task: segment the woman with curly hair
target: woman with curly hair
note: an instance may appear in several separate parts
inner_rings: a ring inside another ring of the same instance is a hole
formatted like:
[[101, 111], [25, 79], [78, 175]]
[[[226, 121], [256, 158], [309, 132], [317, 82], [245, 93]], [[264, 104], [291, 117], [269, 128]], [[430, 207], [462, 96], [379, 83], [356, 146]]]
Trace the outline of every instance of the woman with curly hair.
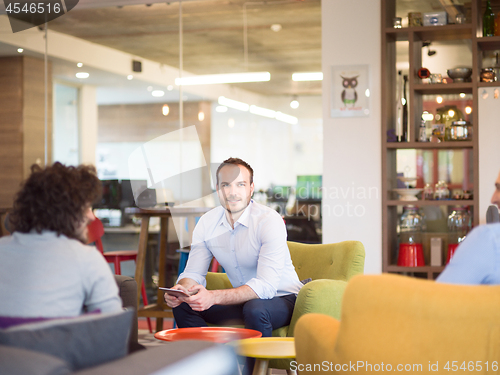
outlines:
[[103, 312], [119, 311], [122, 307], [114, 277], [108, 265], [100, 253], [94, 247], [85, 245], [87, 241], [87, 224], [94, 219], [91, 206], [101, 196], [101, 185], [93, 166], [65, 166], [57, 162], [44, 169], [35, 164], [31, 168], [31, 175], [23, 184], [15, 199], [12, 211], [9, 218], [12, 235], [0, 238], [0, 312], [1, 316], [28, 317], [63, 317], [76, 316], [84, 312], [99, 310]]

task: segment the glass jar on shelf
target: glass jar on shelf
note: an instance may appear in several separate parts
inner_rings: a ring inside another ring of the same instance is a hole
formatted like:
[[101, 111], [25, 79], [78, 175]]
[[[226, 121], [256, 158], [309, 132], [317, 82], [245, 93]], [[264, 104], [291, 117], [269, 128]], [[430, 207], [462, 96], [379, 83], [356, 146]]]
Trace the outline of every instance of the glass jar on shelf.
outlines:
[[445, 200], [449, 199], [450, 193], [450, 192], [447, 185], [445, 181], [440, 180], [435, 186], [434, 193], [434, 200]]
[[448, 217], [447, 223], [448, 227], [448, 243], [447, 264], [452, 259], [458, 246], [465, 238], [471, 229], [472, 225], [471, 220], [471, 216], [466, 207], [458, 206], [454, 207], [452, 213]]
[[405, 206], [403, 209], [403, 213], [399, 221], [399, 248], [397, 264], [398, 266], [411, 267], [420, 267], [425, 265], [422, 241], [422, 233], [424, 225], [423, 217], [419, 212], [418, 208], [414, 206]]

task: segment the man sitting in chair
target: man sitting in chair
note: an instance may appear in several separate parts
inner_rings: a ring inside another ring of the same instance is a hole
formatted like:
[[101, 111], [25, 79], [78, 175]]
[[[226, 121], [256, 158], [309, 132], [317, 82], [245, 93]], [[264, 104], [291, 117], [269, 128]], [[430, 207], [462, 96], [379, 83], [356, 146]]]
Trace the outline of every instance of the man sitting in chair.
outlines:
[[0, 239], [0, 316], [36, 318], [41, 317], [68, 317], [77, 316], [84, 312], [98, 310], [105, 312], [121, 311], [122, 305], [115, 280], [107, 263], [95, 247], [84, 245], [87, 241], [87, 225], [94, 217], [90, 206], [100, 197], [101, 186], [94, 167], [89, 166], [67, 167], [58, 163], [43, 169], [36, 164], [31, 167], [32, 172], [16, 196], [9, 218], [9, 227], [13, 234]]
[[[272, 337], [272, 330], [289, 325], [297, 295], [302, 285], [295, 271], [286, 242], [286, 228], [282, 218], [276, 211], [250, 200], [254, 189], [252, 168], [241, 159], [231, 158], [223, 162], [217, 169], [217, 191], [221, 205], [203, 215], [194, 230], [191, 249], [187, 265], [173, 288], [182, 290], [192, 295], [188, 297], [177, 297], [165, 294], [167, 305], [173, 308], [174, 317], [179, 327], [203, 327], [208, 323], [222, 325], [236, 322], [243, 322], [246, 328], [261, 331], [264, 337]], [[205, 278], [213, 256], [226, 271], [233, 288], [221, 290], [207, 290]]]
[[[466, 238], [459, 246], [449, 264], [436, 280], [439, 282], [461, 284], [500, 284], [500, 223], [491, 223], [493, 224], [482, 225], [476, 228], [468, 234]], [[491, 203], [496, 205], [500, 209], [500, 172], [495, 183], [495, 191], [491, 199]]]

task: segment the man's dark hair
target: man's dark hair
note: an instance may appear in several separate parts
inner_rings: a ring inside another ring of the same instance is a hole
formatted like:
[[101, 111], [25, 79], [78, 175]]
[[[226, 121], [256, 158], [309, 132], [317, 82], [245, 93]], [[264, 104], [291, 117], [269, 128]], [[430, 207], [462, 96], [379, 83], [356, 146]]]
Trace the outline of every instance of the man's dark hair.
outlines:
[[217, 187], [219, 184], [219, 172], [224, 166], [229, 165], [237, 165], [235, 166], [241, 165], [245, 167], [249, 172], [250, 176], [250, 184], [253, 183], [253, 170], [250, 165], [241, 159], [237, 158], [228, 158], [228, 159], [222, 162], [219, 166], [216, 173], [216, 177]]
[[50, 166], [43, 168], [35, 164], [31, 168], [31, 175], [23, 184], [14, 201], [13, 210], [10, 215], [10, 222], [14, 231], [27, 233], [34, 229], [39, 233], [43, 230], [53, 231], [74, 239], [76, 229], [82, 222], [87, 207], [95, 202], [100, 198], [102, 189], [95, 167], [82, 165], [77, 167], [69, 166], [57, 162]]

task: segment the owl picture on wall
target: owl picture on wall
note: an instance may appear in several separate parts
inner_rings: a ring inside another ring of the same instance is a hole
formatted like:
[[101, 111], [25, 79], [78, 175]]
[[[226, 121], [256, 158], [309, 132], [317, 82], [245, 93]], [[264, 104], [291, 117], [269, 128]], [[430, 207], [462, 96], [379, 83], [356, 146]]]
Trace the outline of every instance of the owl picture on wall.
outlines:
[[369, 65], [335, 65], [331, 67], [331, 80], [330, 111], [331, 117], [352, 117], [369, 116], [370, 112], [369, 108], [370, 104], [369, 73], [370, 69]]
[[341, 94], [341, 98], [345, 108], [349, 106], [354, 107], [358, 99], [357, 93], [355, 89], [358, 84], [357, 80], [358, 76], [350, 77], [345, 77], [341, 76], [342, 80], [342, 85], [344, 88]]

